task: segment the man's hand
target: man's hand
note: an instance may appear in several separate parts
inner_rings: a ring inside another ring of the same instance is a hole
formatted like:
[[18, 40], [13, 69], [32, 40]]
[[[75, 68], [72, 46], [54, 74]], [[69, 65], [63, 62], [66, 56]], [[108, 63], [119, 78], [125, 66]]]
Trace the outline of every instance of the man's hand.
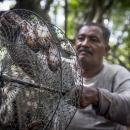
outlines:
[[81, 109], [83, 109], [90, 105], [91, 103], [94, 107], [98, 107], [99, 103], [99, 93], [97, 89], [92, 87], [83, 87], [82, 94], [82, 96], [80, 104]]
[[[81, 106], [80, 107], [80, 109], [83, 109], [90, 105], [93, 105], [94, 107], [98, 107], [99, 103], [99, 94], [98, 89], [91, 87], [82, 87], [84, 88], [80, 87], [77, 87], [77, 88], [73, 90], [72, 95], [72, 97], [70, 101], [69, 100], [69, 104], [70, 104], [77, 107], [77, 106]], [[81, 97], [80, 104], [78, 105], [78, 98], [77, 98], [80, 93], [81, 95]], [[74, 102], [76, 102], [77, 100], [77, 103]]]

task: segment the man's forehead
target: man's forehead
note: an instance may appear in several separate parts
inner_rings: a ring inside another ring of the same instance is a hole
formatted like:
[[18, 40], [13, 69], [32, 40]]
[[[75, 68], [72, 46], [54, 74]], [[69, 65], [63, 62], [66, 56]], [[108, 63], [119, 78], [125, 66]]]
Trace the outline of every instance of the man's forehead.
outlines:
[[80, 29], [78, 35], [83, 34], [88, 34], [99, 35], [97, 34], [101, 35], [103, 34], [103, 33], [100, 27], [96, 26], [91, 26], [93, 25], [89, 26], [85, 25], [87, 26], [80, 27], [82, 28]]

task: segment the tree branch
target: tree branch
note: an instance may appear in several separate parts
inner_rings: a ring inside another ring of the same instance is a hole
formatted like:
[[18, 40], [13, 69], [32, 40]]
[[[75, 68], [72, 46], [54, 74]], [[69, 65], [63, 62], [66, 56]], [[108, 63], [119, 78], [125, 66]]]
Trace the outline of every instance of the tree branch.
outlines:
[[47, 13], [49, 11], [50, 7], [50, 6], [53, 2], [53, 0], [46, 0], [45, 9], [44, 7], [44, 12]]

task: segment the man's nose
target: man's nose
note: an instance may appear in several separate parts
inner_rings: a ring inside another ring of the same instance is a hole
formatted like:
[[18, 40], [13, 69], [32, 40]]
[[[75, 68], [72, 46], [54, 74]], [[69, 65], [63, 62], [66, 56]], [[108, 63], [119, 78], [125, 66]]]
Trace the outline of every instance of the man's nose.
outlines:
[[89, 40], [87, 38], [85, 39], [84, 40], [82, 43], [83, 46], [88, 46], [89, 48]]

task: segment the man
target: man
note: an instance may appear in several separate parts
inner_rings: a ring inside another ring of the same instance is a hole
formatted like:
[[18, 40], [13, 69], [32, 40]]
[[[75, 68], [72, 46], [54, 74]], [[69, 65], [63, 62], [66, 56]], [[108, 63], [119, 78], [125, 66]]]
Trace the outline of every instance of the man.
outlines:
[[71, 123], [67, 130], [126, 130], [126, 127], [122, 125], [130, 125], [130, 115], [129, 111], [130, 107], [130, 73], [124, 68], [118, 65], [112, 65], [105, 63], [103, 63], [103, 57], [106, 56], [110, 48], [108, 44], [109, 40], [110, 33], [108, 29], [96, 23], [88, 23], [80, 28], [77, 38], [75, 46], [77, 52], [81, 63], [82, 68], [83, 84], [83, 88], [81, 104], [81, 109], [78, 109]]
[[[78, 109], [74, 117], [67, 130], [124, 130], [127, 128], [122, 125], [130, 125], [130, 117], [129, 113], [130, 103], [130, 75], [128, 71], [124, 68], [120, 66], [116, 65], [110, 65], [103, 62], [103, 57], [106, 56], [110, 48], [108, 44], [110, 34], [109, 30], [102, 26], [98, 24], [94, 23], [90, 23], [85, 25], [86, 26], [81, 27], [78, 33], [78, 37], [76, 43], [76, 49], [81, 65], [82, 69], [82, 73], [77, 72], [83, 76], [83, 84], [82, 99], [80, 105], [81, 109]], [[13, 51], [15, 51], [15, 55], [10, 51], [12, 48], [8, 48], [9, 52], [13, 59], [26, 73], [32, 77], [36, 77], [32, 69], [32, 61], [29, 57], [34, 57], [36, 66], [41, 63], [42, 71], [36, 70], [42, 75], [39, 77], [50, 77], [46, 81], [48, 85], [50, 81], [49, 79], [56, 80], [58, 83], [58, 79], [56, 76], [52, 78], [51, 74], [52, 72], [48, 70], [43, 66], [42, 61], [44, 61], [44, 58], [35, 58], [34, 53], [27, 48], [27, 52], [23, 53], [23, 49], [19, 50], [13, 46]], [[29, 62], [27, 64], [23, 64], [24, 60]], [[45, 72], [49, 71], [50, 73], [46, 76]], [[74, 91], [81, 91], [80, 87]], [[43, 78], [37, 80], [42, 82]], [[72, 74], [66, 79], [69, 80]], [[20, 53], [22, 55], [16, 55], [16, 54]], [[22, 59], [22, 57], [26, 57], [26, 59]], [[31, 55], [28, 57], [27, 53]], [[14, 56], [20, 56], [18, 58]], [[18, 62], [17, 59], [21, 59]], [[67, 66], [66, 68], [63, 70], [67, 70]], [[19, 39], [15, 41], [19, 41]], [[64, 62], [66, 65], [65, 61]], [[72, 71], [67, 71], [70, 72]]]

